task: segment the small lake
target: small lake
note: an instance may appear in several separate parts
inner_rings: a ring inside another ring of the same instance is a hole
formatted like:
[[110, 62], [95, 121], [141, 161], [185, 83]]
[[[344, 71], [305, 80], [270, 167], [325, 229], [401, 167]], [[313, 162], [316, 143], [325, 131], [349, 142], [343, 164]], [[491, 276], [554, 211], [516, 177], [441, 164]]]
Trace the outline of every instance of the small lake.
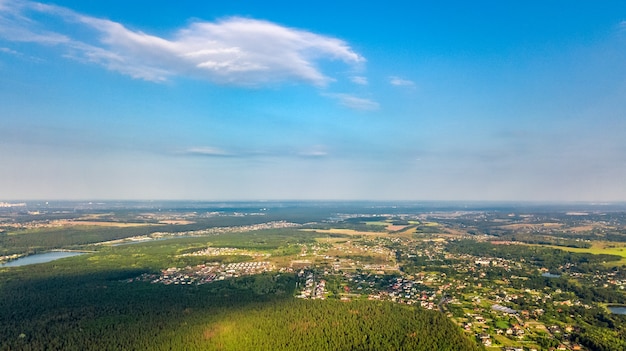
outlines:
[[611, 313], [617, 314], [626, 315], [626, 306], [610, 306], [606, 307], [611, 311]]
[[557, 274], [554, 274], [546, 272], [547, 273], [542, 273], [541, 275], [542, 277], [553, 278], [558, 278], [561, 276]]
[[53, 252], [50, 252], [32, 255], [31, 255], [14, 260], [0, 265], [0, 267], [13, 267], [50, 262], [58, 259], [70, 257], [85, 254], [85, 252], [68, 252], [57, 251]]

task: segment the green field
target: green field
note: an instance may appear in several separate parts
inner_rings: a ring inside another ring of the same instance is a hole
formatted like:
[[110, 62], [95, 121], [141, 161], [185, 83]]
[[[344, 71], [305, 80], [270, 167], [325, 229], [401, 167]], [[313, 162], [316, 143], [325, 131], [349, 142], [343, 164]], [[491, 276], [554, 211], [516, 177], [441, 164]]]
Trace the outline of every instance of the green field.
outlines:
[[561, 246], [549, 245], [532, 245], [535, 246], [539, 246], [553, 248], [576, 253], [587, 253], [597, 255], [603, 254], [610, 255], [615, 255], [623, 258], [619, 261], [614, 261], [606, 263], [612, 266], [618, 265], [619, 266], [626, 264], [626, 244], [620, 243], [594, 242], [590, 248], [578, 248]]

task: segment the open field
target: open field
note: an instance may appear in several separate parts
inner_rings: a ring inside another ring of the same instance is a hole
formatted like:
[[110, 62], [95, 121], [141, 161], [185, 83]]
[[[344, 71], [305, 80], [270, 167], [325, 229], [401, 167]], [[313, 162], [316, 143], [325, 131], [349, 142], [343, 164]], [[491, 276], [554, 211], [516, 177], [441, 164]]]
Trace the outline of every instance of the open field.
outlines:
[[359, 231], [351, 229], [300, 229], [301, 231], [305, 231], [316, 232], [322, 234], [335, 234], [354, 235], [377, 236], [384, 236], [389, 234], [382, 232], [375, 232]]
[[415, 227], [413, 226], [411, 226], [406, 229], [402, 231], [399, 231], [395, 233], [394, 234], [395, 237], [402, 237], [408, 239], [412, 239], [415, 233]]
[[598, 242], [594, 242], [590, 248], [577, 248], [560, 246], [550, 245], [537, 245], [540, 246], [554, 248], [559, 249], [570, 252], [583, 253], [600, 254], [604, 254], [617, 255], [626, 258], [626, 243], [616, 243]]
[[345, 243], [347, 240], [347, 238], [345, 237], [317, 237], [316, 236], [315, 241], [320, 243], [337, 244]]
[[397, 231], [402, 230], [410, 226], [408, 225], [389, 225], [385, 228], [389, 231]]
[[401, 230], [416, 224], [410, 224], [394, 225], [392, 222], [394, 221], [369, 221], [364, 223], [369, 226], [384, 226], [386, 230], [392, 232]]
[[552, 248], [559, 249], [565, 251], [577, 253], [603, 254], [620, 256], [622, 259], [618, 261], [608, 262], [607, 265], [612, 266], [616, 266], [626, 265], [626, 243], [605, 242], [601, 241], [592, 242], [592, 246], [589, 248], [578, 248], [561, 246], [551, 245], [539, 245], [531, 244], [531, 246], [539, 246]]
[[158, 222], [162, 224], [175, 225], [187, 225], [196, 223], [194, 221], [184, 220], [162, 220]]
[[390, 222], [386, 221], [368, 221], [364, 222], [366, 225], [375, 226], [386, 226], [390, 225]]
[[[87, 226], [110, 227], [119, 227], [123, 228], [130, 227], [155, 226], [166, 224], [172, 224], [170, 223], [161, 222], [160, 224], [150, 223], [135, 223], [123, 222], [101, 221], [94, 221], [72, 220], [56, 220], [51, 222], [48, 226], [52, 227], [67, 226]], [[179, 224], [178, 222], [174, 224]]]

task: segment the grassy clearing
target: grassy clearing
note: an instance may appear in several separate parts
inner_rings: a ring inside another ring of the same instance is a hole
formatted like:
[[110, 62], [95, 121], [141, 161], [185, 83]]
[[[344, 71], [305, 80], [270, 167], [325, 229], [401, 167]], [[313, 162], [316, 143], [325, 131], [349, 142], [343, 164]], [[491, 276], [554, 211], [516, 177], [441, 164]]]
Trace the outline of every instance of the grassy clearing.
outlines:
[[386, 228], [388, 231], [393, 232], [399, 231], [404, 229], [410, 226], [408, 225], [388, 225]]
[[626, 265], [626, 243], [621, 243], [601, 241], [593, 241], [591, 248], [577, 248], [553, 245], [549, 245], [529, 244], [531, 246], [539, 246], [558, 249], [565, 251], [577, 253], [604, 254], [614, 255], [622, 257], [622, 260], [609, 262], [606, 264], [610, 266], [622, 265]]
[[334, 228], [330, 229], [299, 229], [302, 231], [307, 231], [316, 232], [322, 234], [336, 234], [355, 235], [378, 236], [385, 236], [388, 234], [383, 232], [373, 232], [359, 231], [351, 229], [341, 229]]
[[318, 237], [314, 239], [316, 240], [315, 241], [320, 243], [337, 244], [341, 244], [346, 242], [348, 238], [344, 237]]
[[373, 225], [380, 226], [387, 226], [392, 222], [388, 221], [371, 221], [365, 222], [366, 225], [370, 225], [375, 226]]
[[534, 246], [540, 246], [558, 249], [570, 252], [580, 253], [603, 254], [608, 254], [620, 256], [626, 259], [626, 244], [620, 243], [598, 242], [594, 242], [590, 248], [577, 248], [560, 246], [552, 245], [531, 245]]
[[385, 227], [386, 230], [390, 232], [394, 232], [402, 230], [408, 227], [414, 226], [415, 224], [411, 225], [409, 221], [408, 223], [410, 224], [395, 225], [394, 226], [393, 221], [389, 220], [386, 221], [380, 221], [366, 222], [364, 223], [368, 226], [376, 226]]
[[73, 220], [58, 220], [54, 221], [44, 227], [57, 227], [61, 226], [65, 227], [72, 226], [100, 227], [131, 227], [152, 226], [156, 226], [166, 224], [164, 223], [159, 224], [151, 223], [135, 223], [123, 222], [101, 221], [95, 221]]
[[415, 233], [415, 227], [413, 226], [411, 226], [406, 229], [402, 231], [397, 232], [392, 235], [395, 237], [402, 237], [408, 239], [413, 239], [413, 237]]

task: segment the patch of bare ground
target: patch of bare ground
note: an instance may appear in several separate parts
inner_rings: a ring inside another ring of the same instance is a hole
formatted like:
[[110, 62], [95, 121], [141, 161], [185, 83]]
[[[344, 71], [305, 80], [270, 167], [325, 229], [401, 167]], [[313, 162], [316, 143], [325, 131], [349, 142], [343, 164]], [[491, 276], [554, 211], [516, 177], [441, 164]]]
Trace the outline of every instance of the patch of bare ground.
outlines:
[[569, 228], [567, 230], [572, 232], [579, 233], [584, 232], [588, 232], [598, 228], [602, 228], [604, 226], [598, 225], [593, 225], [589, 224], [591, 225], [578, 226]]
[[447, 234], [455, 236], [462, 236], [467, 235], [467, 233], [463, 231], [457, 229], [449, 228], [445, 228], [443, 229], [444, 233], [442, 234]]
[[163, 224], [176, 225], [183, 225], [194, 224], [195, 222], [187, 220], [162, 220], [157, 223]]
[[389, 225], [385, 228], [389, 231], [391, 231], [393, 232], [402, 230], [410, 226], [408, 225]]
[[415, 228], [414, 226], [410, 226], [409, 228], [400, 232], [394, 233], [394, 236], [397, 236], [406, 238], [410, 239], [412, 238], [414, 233], [415, 233]]

